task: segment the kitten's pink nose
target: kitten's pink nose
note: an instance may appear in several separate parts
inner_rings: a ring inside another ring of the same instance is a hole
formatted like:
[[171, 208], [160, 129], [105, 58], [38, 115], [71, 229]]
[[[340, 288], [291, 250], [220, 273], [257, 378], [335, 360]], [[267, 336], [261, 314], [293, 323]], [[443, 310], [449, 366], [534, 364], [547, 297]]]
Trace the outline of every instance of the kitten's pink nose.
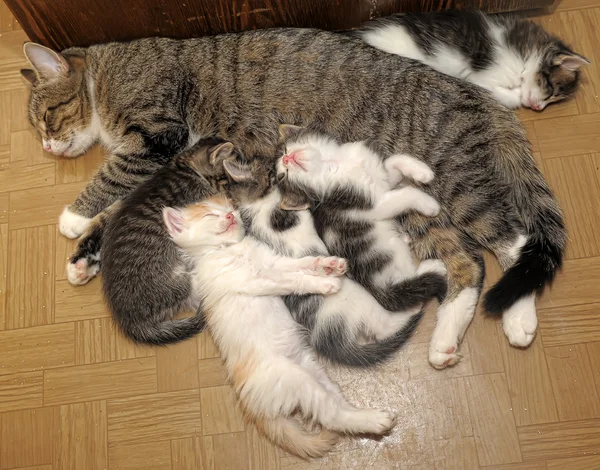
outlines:
[[44, 142], [43, 145], [43, 149], [46, 151], [51, 151], [51, 146], [49, 142]]
[[284, 155], [282, 160], [283, 162], [283, 164], [287, 164], [291, 161], [293, 161], [293, 159], [292, 157], [288, 155]]
[[231, 212], [230, 212], [226, 215], [226, 219], [231, 223], [235, 222], [235, 217], [233, 213]]

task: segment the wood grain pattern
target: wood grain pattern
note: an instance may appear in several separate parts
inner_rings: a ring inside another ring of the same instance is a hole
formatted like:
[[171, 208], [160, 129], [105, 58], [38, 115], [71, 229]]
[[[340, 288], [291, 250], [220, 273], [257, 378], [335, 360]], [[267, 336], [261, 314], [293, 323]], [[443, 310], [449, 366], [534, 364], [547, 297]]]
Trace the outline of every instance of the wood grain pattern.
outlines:
[[[123, 337], [114, 325], [101, 299], [101, 278], [77, 288], [69, 286], [63, 269], [75, 242], [60, 235], [55, 224], [62, 207], [73, 200], [105, 156], [99, 147], [78, 159], [54, 158], [41, 153], [26, 114], [27, 89], [18, 71], [25, 64], [21, 50], [26, 36], [0, 2], [0, 470], [104, 470], [337, 470], [387, 469], [413, 470], [595, 470], [600, 467], [600, 420], [598, 406], [600, 390], [600, 256], [596, 234], [600, 229], [597, 210], [600, 152], [595, 152], [600, 135], [598, 102], [591, 95], [600, 83], [597, 32], [600, 27], [600, 0], [562, 0], [555, 11], [536, 19], [594, 60], [583, 72], [583, 93], [573, 100], [548, 107], [544, 112], [519, 111], [536, 151], [534, 157], [560, 199], [566, 215], [570, 241], [567, 262], [551, 289], [537, 302], [540, 329], [531, 349], [521, 350], [509, 346], [499, 320], [485, 317], [479, 307], [465, 339], [463, 364], [443, 372], [431, 370], [427, 362], [427, 346], [435, 321], [436, 302], [430, 303], [413, 339], [387, 364], [367, 370], [354, 370], [327, 365], [328, 374], [337, 382], [348, 401], [358, 407], [394, 409], [399, 425], [382, 439], [344, 437], [327, 457], [307, 463], [280, 451], [241, 418], [218, 351], [207, 331], [185, 344], [170, 349], [138, 347]], [[502, 273], [495, 259], [486, 253], [486, 290]], [[222, 14], [242, 13], [253, 4], [230, 2]], [[426, 8], [444, 8], [457, 2], [425, 2]], [[139, 16], [161, 18], [161, 10], [145, 9]], [[31, 305], [22, 318], [14, 305]], [[102, 4], [118, 12], [117, 0]], [[137, 22], [128, 14], [114, 21]], [[225, 21], [218, 15], [211, 20], [217, 27]], [[340, 11], [334, 1], [322, 7]], [[49, 279], [35, 277], [46, 268]], [[182, 2], [162, 2], [166, 9]], [[245, 17], [265, 15], [257, 11]], [[302, 17], [282, 18], [294, 22]]]
[[[490, 11], [507, 11], [548, 6], [552, 0], [490, 0], [483, 2], [479, 0], [466, 0], [455, 5], [452, 1], [432, 2], [421, 2], [417, 0], [375, 0], [371, 2], [356, 0], [345, 0], [342, 4], [334, 2], [309, 2], [302, 0], [293, 0], [272, 2], [265, 0], [240, 0], [212, 2], [204, 0], [189, 0], [184, 3], [173, 3], [156, 0], [150, 4], [136, 0], [128, 2], [126, 9], [120, 2], [112, 0], [102, 6], [90, 0], [63, 0], [60, 4], [50, 7], [31, 0], [6, 0], [7, 4], [29, 36], [37, 42], [61, 49], [69, 46], [153, 36], [163, 36], [180, 38], [219, 33], [284, 26], [307, 27], [336, 30], [354, 28], [370, 18], [400, 11], [429, 11], [454, 7], [469, 8], [480, 8]], [[131, 11], [136, 11], [136, 16], [127, 15]]]

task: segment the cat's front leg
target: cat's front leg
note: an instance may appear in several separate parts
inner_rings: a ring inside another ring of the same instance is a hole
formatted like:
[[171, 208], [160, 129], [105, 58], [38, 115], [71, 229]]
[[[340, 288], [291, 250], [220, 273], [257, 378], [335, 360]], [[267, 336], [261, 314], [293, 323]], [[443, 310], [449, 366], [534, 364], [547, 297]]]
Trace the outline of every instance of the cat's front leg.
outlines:
[[422, 191], [414, 187], [406, 187], [399, 189], [386, 192], [380, 199], [374, 209], [372, 209], [371, 215], [377, 220], [383, 220], [392, 218], [409, 210], [415, 210], [427, 216], [436, 216], [440, 210], [440, 205], [436, 200]]
[[162, 166], [154, 161], [145, 159], [141, 156], [127, 157], [112, 155], [100, 168], [74, 203], [64, 209], [59, 218], [58, 226], [61, 233], [68, 238], [75, 238], [83, 234], [90, 225], [92, 218], [119, 199], [127, 195]]
[[428, 183], [433, 180], [434, 174], [430, 167], [420, 160], [409, 155], [403, 154], [398, 154], [392, 156], [385, 160], [384, 166], [388, 174], [388, 180], [391, 186], [394, 186], [401, 182], [404, 177], [410, 177], [413, 181], [421, 183]]
[[522, 95], [520, 87], [510, 88], [496, 86], [489, 89], [496, 100], [498, 101], [506, 107], [510, 109], [516, 109], [522, 107]]
[[309, 256], [297, 259], [284, 257], [276, 260], [273, 265], [275, 269], [294, 272], [301, 271], [307, 274], [315, 276], [341, 276], [345, 274], [348, 268], [348, 261], [342, 258], [336, 257], [314, 257]]

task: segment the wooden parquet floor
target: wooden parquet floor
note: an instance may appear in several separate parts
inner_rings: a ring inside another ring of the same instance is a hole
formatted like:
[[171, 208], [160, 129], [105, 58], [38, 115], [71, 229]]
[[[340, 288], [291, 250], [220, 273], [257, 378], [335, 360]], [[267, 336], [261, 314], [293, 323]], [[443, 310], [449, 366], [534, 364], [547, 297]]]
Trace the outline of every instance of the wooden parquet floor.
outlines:
[[[553, 289], [538, 301], [540, 332], [528, 351], [510, 348], [498, 322], [477, 314], [462, 347], [463, 359], [457, 367], [439, 372], [427, 365], [427, 345], [435, 316], [430, 312], [412, 341], [392, 363], [375, 370], [358, 372], [332, 368], [331, 373], [351, 402], [361, 406], [391, 407], [398, 412], [398, 428], [383, 440], [345, 439], [328, 458], [306, 463], [278, 451], [242, 420], [214, 346], [207, 334], [174, 347], [158, 349], [136, 347], [117, 334], [100, 296], [100, 278], [78, 289], [67, 283], [63, 267], [74, 242], [61, 237], [55, 225], [62, 206], [74, 200], [104, 156], [98, 148], [79, 160], [58, 159], [44, 152], [25, 115], [26, 88], [17, 71], [24, 63], [20, 46], [27, 39], [4, 5], [0, 2], [0, 469], [70, 470], [205, 470], [387, 469], [434, 470], [585, 470], [600, 469], [600, 61], [600, 0], [562, 0], [554, 12], [536, 19], [558, 34], [593, 62], [584, 72], [585, 84], [576, 99], [539, 112], [518, 112], [528, 130], [539, 164], [562, 203], [571, 235], [566, 263]], [[499, 267], [489, 257], [487, 285], [498, 277]]]

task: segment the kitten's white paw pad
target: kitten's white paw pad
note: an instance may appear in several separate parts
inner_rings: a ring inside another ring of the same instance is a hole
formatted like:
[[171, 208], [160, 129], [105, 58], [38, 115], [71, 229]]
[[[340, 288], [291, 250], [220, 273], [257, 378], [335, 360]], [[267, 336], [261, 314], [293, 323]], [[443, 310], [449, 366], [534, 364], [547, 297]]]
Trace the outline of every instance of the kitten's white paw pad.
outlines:
[[315, 267], [315, 271], [321, 274], [336, 276], [341, 276], [347, 272], [348, 266], [348, 262], [346, 259], [335, 257], [321, 257], [317, 259]]
[[441, 260], [437, 259], [428, 259], [423, 261], [419, 265], [417, 269], [417, 274], [423, 274], [429, 272], [437, 273], [445, 277], [447, 273], [447, 269], [445, 265]]
[[318, 293], [325, 294], [332, 294], [337, 292], [341, 289], [342, 283], [341, 279], [334, 277], [329, 278], [324, 278], [320, 281]]
[[365, 432], [376, 434], [382, 434], [386, 433], [394, 427], [396, 423], [396, 418], [395, 414], [389, 411], [383, 410], [373, 410], [369, 412], [368, 423], [365, 427]]
[[99, 271], [100, 267], [97, 263], [89, 265], [87, 260], [85, 258], [81, 258], [74, 263], [68, 263], [66, 267], [67, 279], [73, 285], [83, 285], [90, 281]]
[[424, 215], [431, 217], [438, 215], [441, 209], [440, 204], [434, 199], [428, 196], [421, 201], [418, 207], [418, 211]]
[[437, 369], [444, 369], [444, 368], [456, 365], [459, 361], [461, 357], [457, 352], [458, 348], [457, 344], [452, 345], [440, 343], [435, 345], [430, 345], [429, 357], [429, 361], [432, 366]]
[[70, 211], [68, 207], [65, 207], [59, 218], [59, 222], [58, 224], [60, 233], [68, 238], [76, 238], [83, 234], [91, 222], [91, 219]]
[[535, 336], [537, 328], [537, 318], [535, 315], [531, 316], [526, 313], [522, 314], [515, 314], [511, 315], [510, 312], [505, 312], [503, 319], [503, 329], [511, 345], [518, 347], [528, 347], [532, 342]]

